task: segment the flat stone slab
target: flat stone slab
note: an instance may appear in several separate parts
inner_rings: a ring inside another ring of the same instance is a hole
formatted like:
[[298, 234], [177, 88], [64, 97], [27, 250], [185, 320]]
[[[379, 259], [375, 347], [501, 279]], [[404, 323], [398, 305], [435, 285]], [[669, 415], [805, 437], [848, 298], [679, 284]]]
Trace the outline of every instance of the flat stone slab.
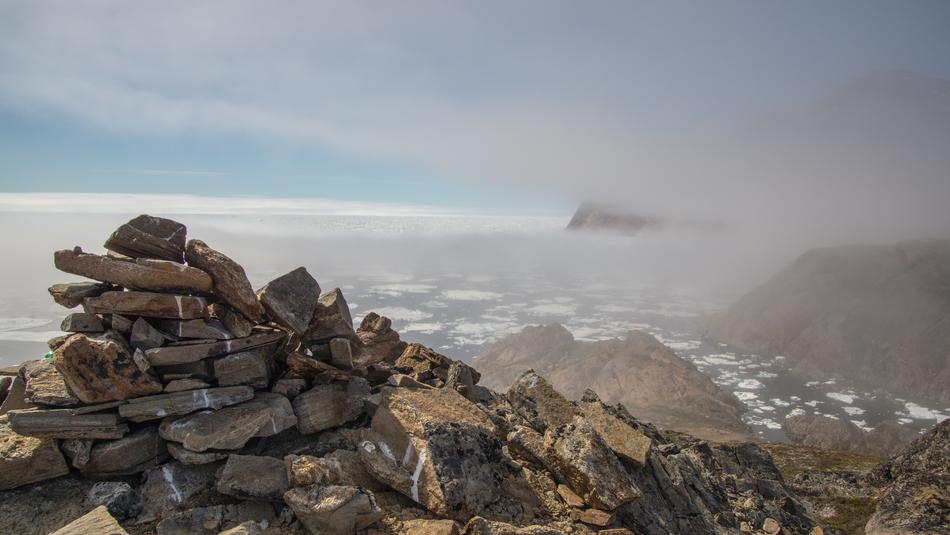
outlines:
[[285, 493], [284, 499], [295, 515], [310, 533], [317, 533], [329, 535], [340, 535], [351, 534], [371, 525], [383, 517], [383, 513], [376, 503], [374, 495], [366, 489], [352, 486], [315, 486], [295, 488]]
[[247, 455], [230, 455], [218, 476], [215, 487], [219, 493], [235, 497], [244, 500], [265, 500], [278, 502], [282, 501], [283, 495], [290, 487], [284, 460], [270, 457]]
[[81, 401], [68, 387], [64, 377], [57, 369], [52, 359], [42, 359], [25, 363], [22, 369], [22, 377], [25, 381], [24, 399], [31, 404], [62, 407], [78, 405]]
[[279, 324], [291, 330], [299, 335], [305, 334], [313, 317], [315, 307], [320, 296], [320, 286], [304, 267], [300, 267], [271, 281], [258, 291], [258, 297], [269, 317]]
[[125, 292], [106, 292], [99, 296], [85, 299], [84, 304], [88, 311], [100, 314], [123, 314], [156, 318], [179, 319], [194, 319], [207, 317], [207, 301], [201, 297], [134, 291]]
[[107, 291], [118, 290], [113, 284], [94, 282], [76, 282], [72, 283], [65, 283], [55, 284], [47, 289], [56, 303], [68, 308], [73, 308], [82, 304], [85, 298], [98, 296]]
[[363, 378], [352, 378], [348, 384], [335, 383], [315, 386], [310, 390], [295, 397], [292, 403], [297, 419], [297, 427], [301, 434], [311, 434], [342, 425], [359, 417], [364, 411], [364, 399], [370, 395], [370, 389], [368, 383]]
[[65, 332], [78, 333], [97, 333], [105, 330], [102, 320], [98, 315], [89, 313], [72, 313], [65, 317], [61, 324], [61, 330]]
[[33, 409], [10, 411], [8, 416], [11, 429], [19, 434], [43, 438], [66, 439], [118, 439], [125, 435], [129, 428], [116, 413], [98, 413], [77, 415], [68, 409], [40, 410]]
[[213, 281], [213, 293], [252, 322], [258, 323], [262, 320], [263, 310], [242, 266], [227, 256], [212, 248], [200, 240], [190, 240], [186, 245], [186, 259], [189, 265], [194, 266], [210, 274]]
[[106, 506], [102, 505], [97, 507], [85, 515], [80, 517], [49, 535], [129, 535], [109, 512]]
[[130, 344], [132, 348], [144, 351], [162, 346], [166, 341], [166, 336], [143, 318], [139, 317], [133, 324], [130, 334]]
[[214, 303], [211, 308], [213, 316], [218, 319], [231, 334], [235, 337], [245, 337], [250, 335], [255, 324], [249, 320], [239, 312], [227, 305], [222, 303]]
[[118, 227], [107, 240], [104, 245], [106, 249], [134, 258], [151, 258], [162, 259], [180, 263], [184, 261], [184, 253], [187, 230], [185, 225], [169, 219], [145, 215], [141, 215]]
[[85, 253], [78, 247], [71, 250], [62, 250], [54, 252], [54, 263], [56, 268], [66, 272], [132, 289], [151, 291], [175, 291], [207, 293], [212, 291], [212, 278], [202, 270], [182, 264], [163, 260], [137, 259], [133, 261], [113, 258], [114, 257]]
[[269, 386], [271, 374], [271, 360], [274, 349], [270, 346], [264, 346], [247, 351], [228, 355], [214, 360], [214, 374], [221, 386], [245, 384], [258, 389], [263, 389]]
[[117, 475], [127, 475], [141, 472], [150, 468], [162, 460], [167, 454], [165, 443], [158, 434], [157, 426], [150, 426], [135, 431], [120, 439], [107, 441], [98, 441], [92, 447], [89, 454], [89, 461], [79, 469], [84, 475], [103, 477]]
[[0, 421], [0, 490], [8, 490], [32, 483], [58, 477], [69, 473], [69, 468], [65, 459], [56, 444], [55, 440], [32, 437], [21, 435], [15, 432], [4, 422]]
[[70, 391], [85, 403], [100, 403], [159, 393], [163, 387], [160, 381], [138, 363], [120, 335], [111, 332], [105, 336], [94, 338], [81, 334], [76, 334], [68, 338], [65, 343], [54, 352], [53, 362], [61, 374]]
[[200, 343], [185, 345], [177, 345], [151, 349], [145, 352], [146, 357], [152, 366], [164, 366], [190, 363], [213, 357], [244, 351], [265, 345], [276, 344], [284, 338], [285, 334], [279, 331], [274, 331], [269, 333], [253, 334], [249, 337], [206, 343]]
[[176, 419], [167, 419], [160, 425], [160, 434], [167, 440], [181, 443], [183, 447], [195, 452], [203, 452], [211, 449], [222, 450], [241, 449], [252, 437], [264, 437], [274, 435], [296, 424], [296, 418], [288, 400], [279, 394], [261, 392], [252, 400], [215, 411], [203, 411]]
[[308, 331], [304, 337], [305, 341], [309, 342], [314, 341], [318, 342], [338, 337], [351, 338], [355, 337], [355, 332], [349, 307], [340, 289], [336, 288], [319, 297]]
[[119, 415], [134, 422], [139, 422], [163, 418], [167, 416], [178, 416], [205, 409], [218, 409], [249, 400], [254, 396], [253, 388], [246, 386], [233, 386], [186, 391], [136, 398], [119, 408]]
[[219, 320], [208, 320], [196, 319], [194, 320], [162, 320], [158, 328], [164, 332], [177, 338], [208, 339], [226, 340], [236, 338], [225, 327]]

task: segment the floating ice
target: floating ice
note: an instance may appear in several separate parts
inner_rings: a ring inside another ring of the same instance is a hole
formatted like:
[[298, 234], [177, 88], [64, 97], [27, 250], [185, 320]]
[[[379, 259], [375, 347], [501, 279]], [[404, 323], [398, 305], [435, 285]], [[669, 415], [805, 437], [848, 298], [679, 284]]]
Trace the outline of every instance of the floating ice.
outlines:
[[377, 314], [388, 317], [393, 320], [414, 321], [419, 321], [425, 319], [431, 318], [434, 314], [421, 310], [415, 309], [411, 309], [404, 307], [379, 307], [374, 310]]
[[441, 293], [441, 297], [448, 300], [465, 301], [482, 301], [499, 299], [504, 297], [502, 294], [488, 291], [470, 290], [446, 290]]
[[738, 388], [745, 389], [760, 389], [764, 387], [763, 383], [755, 379], [745, 379], [740, 381], [737, 385]]
[[828, 398], [836, 400], [848, 404], [852, 404], [856, 396], [850, 394], [831, 392], [825, 394]]
[[842, 409], [850, 416], [858, 416], [864, 414], [865, 410], [859, 407], [851, 406], [846, 406]]

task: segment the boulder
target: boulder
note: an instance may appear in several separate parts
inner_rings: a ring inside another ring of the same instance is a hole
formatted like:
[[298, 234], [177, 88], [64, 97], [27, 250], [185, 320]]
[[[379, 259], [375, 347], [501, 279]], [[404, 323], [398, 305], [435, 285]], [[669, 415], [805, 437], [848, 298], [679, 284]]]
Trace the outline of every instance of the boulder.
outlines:
[[51, 535], [129, 535], [118, 523], [105, 506], [99, 506], [88, 513], [52, 533]]
[[207, 319], [196, 319], [192, 320], [162, 320], [159, 326], [162, 331], [177, 338], [198, 339], [207, 339], [226, 340], [234, 338], [234, 337], [219, 320]]
[[53, 359], [45, 359], [27, 362], [22, 366], [20, 374], [25, 384], [23, 398], [30, 404], [49, 406], [74, 406], [79, 404], [80, 400], [68, 387], [62, 374], [56, 369]]
[[68, 409], [39, 410], [35, 409], [10, 411], [7, 415], [11, 429], [20, 434], [42, 438], [65, 439], [118, 439], [125, 435], [129, 429], [116, 413], [98, 413], [77, 415]]
[[577, 409], [542, 377], [532, 370], [527, 370], [518, 377], [510, 386], [506, 396], [514, 411], [539, 432], [543, 433], [550, 427], [556, 427], [571, 422], [577, 413]]
[[[441, 389], [419, 390], [396, 388], [384, 388], [381, 402], [373, 418], [370, 432], [364, 434], [360, 452], [370, 472], [378, 479], [438, 515], [463, 520], [480, 513], [499, 496], [501, 482], [507, 471], [494, 424], [480, 409], [455, 391]], [[373, 449], [379, 452], [374, 462], [370, 455]], [[381, 462], [381, 458], [388, 459], [388, 465]]]
[[171, 393], [132, 399], [129, 403], [119, 407], [119, 415], [134, 422], [139, 422], [163, 418], [163, 417], [183, 415], [203, 409], [217, 409], [249, 400], [255, 395], [252, 388], [245, 386], [232, 386]]
[[343, 479], [343, 468], [339, 460], [328, 457], [321, 458], [308, 455], [288, 455], [284, 459], [288, 482], [291, 486], [296, 487], [315, 485], [331, 485], [340, 484]]
[[222, 303], [214, 303], [211, 308], [213, 316], [218, 319], [225, 328], [235, 337], [245, 337], [250, 335], [255, 324], [234, 309]]
[[108, 333], [100, 338], [91, 338], [82, 334], [73, 335], [54, 353], [53, 362], [71, 391], [84, 403], [97, 403], [148, 395], [161, 392], [163, 387], [160, 381], [143, 369], [136, 363], [130, 350], [123, 339], [117, 333]]
[[150, 426], [135, 431], [120, 439], [107, 441], [98, 441], [91, 448], [88, 462], [79, 469], [83, 474], [92, 477], [105, 477], [134, 474], [147, 470], [164, 459], [167, 453], [165, 443], [159, 435], [156, 427]]
[[245, 351], [262, 346], [274, 346], [285, 338], [285, 333], [277, 330], [259, 332], [248, 337], [201, 343], [195, 343], [179, 345], [172, 345], [151, 349], [145, 352], [146, 357], [152, 366], [165, 366], [192, 362], [212, 357]]
[[98, 315], [82, 312], [80, 312], [70, 314], [64, 318], [61, 324], [61, 330], [65, 332], [80, 333], [96, 333], [105, 331], [102, 320]]
[[186, 246], [186, 258], [189, 265], [197, 267], [210, 274], [213, 281], [213, 293], [220, 298], [228, 305], [239, 312], [252, 322], [257, 323], [261, 322], [263, 310], [254, 292], [243, 268], [227, 256], [213, 249], [201, 240], [189, 240]]
[[348, 535], [373, 524], [384, 515], [376, 503], [374, 495], [369, 491], [359, 487], [345, 486], [324, 486], [314, 485], [309, 487], [294, 488], [284, 493], [284, 500], [307, 530], [314, 535]]
[[364, 317], [356, 334], [360, 343], [355, 356], [357, 363], [363, 366], [384, 362], [392, 364], [403, 352], [408, 344], [400, 340], [399, 334], [391, 328], [391, 320], [374, 312], [370, 312]]
[[230, 455], [218, 476], [215, 487], [219, 493], [245, 500], [260, 500], [281, 501], [284, 493], [291, 488], [283, 460], [270, 457], [247, 455]]
[[554, 427], [549, 427], [544, 436], [545, 456], [558, 477], [589, 504], [596, 508], [608, 511], [613, 511], [623, 504], [641, 496], [638, 488], [613, 452], [592, 426], [584, 417], [577, 416], [569, 423]]
[[0, 490], [8, 490], [32, 483], [58, 477], [69, 473], [69, 467], [54, 440], [24, 436], [16, 433], [8, 425], [5, 418], [0, 418]]
[[352, 339], [355, 335], [352, 319], [348, 305], [340, 289], [336, 288], [320, 296], [314, 309], [313, 317], [304, 338], [307, 343], [314, 342], [322, 342], [334, 338], [348, 338]]
[[112, 284], [95, 282], [76, 282], [74, 283], [67, 283], [55, 284], [48, 289], [48, 291], [56, 303], [67, 308], [74, 308], [83, 303], [85, 298], [98, 296], [105, 292], [117, 289]]
[[54, 263], [56, 267], [62, 271], [130, 289], [161, 292], [209, 293], [212, 289], [212, 280], [208, 273], [196, 268], [173, 262], [161, 260], [139, 259], [133, 261], [86, 253], [79, 247], [72, 250], [61, 250], [54, 253]]
[[133, 258], [149, 258], [162, 259], [180, 263], [184, 262], [184, 253], [187, 230], [185, 226], [173, 220], [145, 215], [141, 215], [118, 227], [105, 242], [104, 247], [109, 250]]
[[307, 271], [304, 267], [300, 267], [271, 281], [258, 291], [257, 295], [269, 318], [299, 335], [304, 335], [309, 327], [320, 293], [320, 288], [317, 282]]
[[323, 385], [318, 385], [294, 398], [293, 403], [294, 412], [297, 417], [297, 427], [301, 434], [311, 434], [342, 425], [355, 419], [363, 414], [363, 399], [369, 395], [369, 386], [365, 379], [359, 378], [352, 378], [347, 384], [335, 383]]
[[166, 337], [160, 331], [156, 329], [147, 321], [143, 318], [138, 318], [133, 324], [130, 334], [130, 344], [132, 348], [143, 351], [156, 348], [162, 346], [166, 342]]
[[214, 373], [219, 385], [223, 386], [244, 384], [259, 389], [267, 388], [270, 383], [274, 346], [265, 346], [250, 350], [225, 356], [214, 361]]
[[99, 296], [86, 298], [83, 303], [87, 311], [99, 314], [122, 314], [157, 318], [180, 319], [194, 319], [207, 317], [207, 302], [203, 297], [136, 291], [130, 291], [120, 292], [113, 291], [104, 293]]
[[126, 482], [99, 482], [92, 486], [83, 502], [85, 506], [90, 507], [105, 506], [110, 514], [114, 517], [121, 520], [130, 519], [138, 515], [142, 509], [142, 503], [138, 493]]
[[194, 452], [203, 452], [211, 449], [226, 450], [242, 448], [251, 438], [271, 436], [291, 427], [297, 423], [289, 401], [278, 394], [267, 392], [260, 392], [250, 401], [215, 411], [204, 411], [176, 419], [166, 419], [160, 426], [161, 436], [167, 440], [181, 443], [183, 447]]

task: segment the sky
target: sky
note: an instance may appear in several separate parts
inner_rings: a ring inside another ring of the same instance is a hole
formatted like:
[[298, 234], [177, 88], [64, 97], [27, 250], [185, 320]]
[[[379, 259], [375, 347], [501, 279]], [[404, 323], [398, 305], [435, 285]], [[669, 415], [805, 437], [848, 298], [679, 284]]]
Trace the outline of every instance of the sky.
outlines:
[[[748, 212], [747, 221], [809, 219], [817, 230], [846, 215], [844, 228], [861, 229], [876, 221], [888, 230], [911, 214], [918, 224], [894, 233], [896, 237], [945, 229], [934, 199], [949, 191], [945, 160], [940, 159], [950, 61], [950, 4], [938, 1], [784, 2], [736, 1], [702, 2], [353, 2], [172, 1], [156, 3], [101, 1], [0, 1], [0, 191], [165, 194], [293, 198], [310, 197], [531, 213], [570, 212], [581, 199], [602, 197], [642, 212], [715, 221]], [[941, 119], [919, 128], [909, 107], [921, 105], [912, 89], [919, 76]], [[885, 81], [864, 109], [853, 81]], [[896, 109], [897, 122], [884, 113], [871, 129], [852, 120], [854, 111], [875, 113]], [[936, 140], [936, 149], [921, 156], [920, 144], [893, 143], [916, 136]], [[900, 162], [900, 180], [881, 163]], [[883, 209], [894, 217], [857, 217]], [[912, 135], [890, 125], [909, 123]]]

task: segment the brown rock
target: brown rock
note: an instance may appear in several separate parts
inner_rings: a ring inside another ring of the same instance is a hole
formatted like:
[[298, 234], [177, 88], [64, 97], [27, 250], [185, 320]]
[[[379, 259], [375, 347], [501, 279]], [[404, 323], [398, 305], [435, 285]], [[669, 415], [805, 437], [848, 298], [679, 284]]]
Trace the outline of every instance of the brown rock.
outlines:
[[571, 422], [577, 412], [573, 404], [565, 398], [542, 377], [532, 370], [527, 370], [518, 377], [511, 385], [507, 393], [507, 397], [516, 413], [529, 422], [533, 428], [542, 433], [550, 427], [556, 427]]
[[243, 352], [227, 355], [214, 361], [214, 373], [219, 385], [223, 386], [243, 384], [251, 386], [257, 389], [263, 389], [269, 387], [272, 364], [271, 358], [274, 351], [274, 346], [265, 346]]
[[316, 305], [310, 325], [304, 339], [307, 343], [314, 342], [322, 342], [334, 338], [354, 338], [355, 333], [349, 307], [340, 289], [336, 288], [320, 296]]
[[11, 429], [4, 418], [0, 418], [0, 490], [8, 490], [32, 483], [58, 477], [68, 473], [69, 469], [63, 456], [57, 447], [54, 440], [23, 436], [16, 433]]
[[219, 493], [246, 500], [260, 500], [281, 501], [284, 494], [290, 487], [283, 461], [277, 458], [248, 455], [230, 455], [226, 463], [218, 476], [215, 487]]
[[286, 335], [281, 331], [275, 330], [268, 332], [263, 332], [244, 338], [238, 338], [207, 343], [200, 343], [181, 345], [174, 345], [151, 349], [145, 352], [146, 357], [152, 366], [165, 366], [192, 362], [216, 356], [240, 352], [267, 345], [277, 345]]
[[121, 527], [105, 506], [99, 506], [88, 513], [52, 533], [51, 535], [128, 535], [126, 531]]
[[329, 381], [347, 381], [352, 377], [351, 373], [339, 369], [329, 364], [317, 360], [313, 358], [296, 352], [291, 352], [286, 359], [286, 366], [292, 373], [299, 377], [314, 381], [326, 382]]
[[212, 313], [234, 337], [245, 337], [251, 334], [254, 324], [234, 309], [222, 303], [216, 303], [211, 306]]
[[36, 406], [26, 401], [25, 382], [21, 377], [15, 376], [12, 380], [10, 387], [5, 398], [0, 406], [0, 416], [12, 410], [19, 409], [24, 409]]
[[180, 263], [184, 262], [184, 252], [187, 229], [184, 225], [169, 219], [144, 215], [140, 215], [119, 227], [106, 241], [104, 247], [109, 250], [133, 258], [149, 258], [162, 259]]
[[62, 374], [56, 368], [52, 359], [43, 359], [25, 363], [21, 369], [21, 375], [25, 383], [24, 399], [31, 404], [50, 406], [72, 406], [80, 404], [80, 400], [70, 389], [67, 385]]
[[68, 439], [60, 442], [60, 449], [69, 460], [74, 467], [81, 468], [88, 463], [94, 441], [88, 440]]
[[117, 289], [112, 285], [107, 283], [89, 282], [77, 282], [73, 283], [67, 283], [55, 284], [48, 289], [48, 291], [56, 303], [68, 308], [74, 308], [83, 303], [84, 299], [88, 297], [96, 297], [107, 291], [111, 291]]
[[415, 519], [402, 522], [399, 533], [402, 535], [459, 535], [459, 526], [455, 521], [443, 519], [438, 520], [422, 519]]
[[141, 472], [150, 468], [162, 460], [167, 452], [164, 441], [160, 437], [156, 427], [150, 426], [135, 431], [120, 439], [107, 441], [98, 441], [91, 448], [88, 462], [80, 468], [81, 472], [88, 476], [105, 477], [119, 475], [127, 475]]
[[54, 263], [57, 269], [74, 274], [132, 289], [163, 292], [176, 291], [202, 293], [210, 292], [212, 288], [212, 278], [202, 270], [176, 263], [162, 260], [139, 259], [134, 261], [122, 260], [106, 256], [84, 253], [78, 247], [72, 250], [59, 250], [54, 255]]
[[391, 328], [391, 320], [370, 311], [363, 319], [357, 333], [360, 344], [355, 356], [357, 363], [364, 366], [382, 362], [393, 363], [403, 352], [408, 344], [401, 341], [398, 333]]
[[253, 521], [247, 521], [233, 528], [221, 532], [217, 535], [262, 535], [266, 525]]
[[363, 412], [363, 399], [369, 395], [369, 385], [363, 378], [353, 378], [347, 384], [335, 383], [324, 385], [318, 385], [306, 392], [296, 397], [293, 401], [293, 408], [298, 420], [296, 425], [301, 434], [311, 434], [342, 425], [359, 417]]
[[307, 271], [304, 267], [300, 267], [270, 282], [258, 291], [258, 297], [268, 316], [277, 323], [300, 335], [304, 335], [310, 325], [320, 292], [319, 284]]
[[424, 345], [417, 343], [412, 343], [407, 345], [403, 352], [394, 362], [394, 366], [411, 368], [413, 377], [417, 379], [424, 374], [428, 373], [444, 381], [447, 377], [447, 372], [453, 361], [452, 359], [438, 353]]
[[220, 321], [212, 320], [195, 319], [193, 320], [163, 320], [160, 324], [160, 329], [164, 332], [177, 338], [229, 340], [235, 337], [231, 334]]
[[768, 516], [763, 522], [761, 529], [769, 535], [778, 535], [782, 530], [780, 523], [776, 520]]
[[[166, 518], [173, 511], [195, 505], [199, 498], [208, 495], [213, 488], [217, 466], [212, 464], [204, 465], [187, 465], [172, 461], [149, 469], [145, 474], [144, 481], [139, 490], [142, 500], [142, 512], [136, 520], [137, 524], [148, 522], [160, 518]], [[176, 532], [190, 535], [197, 531]], [[168, 532], [159, 527], [158, 533]], [[210, 533], [217, 533], [216, 529]]]
[[225, 450], [242, 448], [251, 438], [272, 436], [296, 424], [296, 419], [288, 400], [282, 396], [267, 392], [260, 392], [250, 401], [215, 411], [203, 411], [177, 419], [168, 419], [162, 422], [160, 429], [162, 437], [171, 441], [179, 442], [186, 448], [195, 452], [202, 452], [212, 449]]
[[163, 418], [167, 416], [178, 416], [204, 409], [217, 409], [252, 399], [254, 393], [252, 388], [245, 386], [232, 386], [171, 393], [132, 399], [129, 403], [119, 407], [119, 415], [134, 422], [139, 422]]
[[257, 323], [261, 322], [263, 310], [254, 292], [243, 268], [227, 256], [213, 249], [201, 240], [189, 240], [186, 247], [186, 258], [189, 265], [197, 267], [207, 272], [213, 280], [214, 294], [251, 321]]
[[133, 324], [130, 335], [130, 344], [132, 348], [143, 351], [160, 347], [166, 341], [166, 337], [143, 318], [138, 318]]
[[286, 377], [277, 380], [271, 389], [272, 392], [282, 395], [292, 400], [297, 396], [307, 389], [307, 380], [300, 378], [294, 378]]
[[54, 354], [53, 362], [71, 391], [84, 403], [97, 403], [115, 400], [120, 400], [162, 392], [162, 383], [141, 368], [135, 361], [129, 349], [122, 338], [114, 333], [108, 333], [102, 337], [94, 339], [81, 334], [72, 335]]
[[284, 459], [289, 484], [294, 487], [300, 487], [314, 485], [323, 485], [321, 486], [340, 484], [343, 478], [343, 468], [339, 460], [328, 457], [320, 458], [308, 455], [288, 455]]
[[61, 331], [76, 333], [80, 332], [85, 333], [94, 333], [103, 332], [104, 328], [102, 320], [97, 315], [88, 313], [72, 313], [65, 317], [61, 324]]
[[645, 466], [651, 450], [652, 440], [639, 430], [635, 429], [615, 416], [609, 413], [593, 392], [584, 398], [593, 400], [580, 403], [580, 410], [586, 420], [597, 432], [608, 446], [615, 454], [639, 467]]
[[32, 436], [42, 438], [65, 439], [118, 439], [125, 435], [129, 429], [115, 413], [100, 413], [76, 415], [68, 409], [46, 410], [29, 409], [12, 411], [8, 413], [9, 425], [12, 430], [22, 435]]
[[568, 506], [576, 508], [582, 508], [585, 504], [584, 500], [581, 498], [568, 487], [560, 483], [557, 487], [557, 492]]
[[157, 318], [186, 319], [202, 318], [207, 317], [207, 301], [201, 297], [134, 291], [124, 292], [106, 292], [97, 297], [85, 298], [84, 305], [88, 311], [99, 314], [124, 314]]
[[168, 442], [166, 443], [169, 454], [176, 460], [183, 464], [192, 465], [197, 465], [208, 464], [227, 459], [230, 454], [234, 453], [233, 451], [223, 450], [207, 450], [203, 452], [194, 452], [185, 448], [181, 445], [175, 442]]
[[164, 391], [166, 393], [170, 393], [202, 389], [208, 388], [211, 386], [207, 382], [194, 378], [185, 378], [181, 379], [176, 379], [171, 381], [165, 386]]
[[353, 366], [353, 360], [350, 340], [346, 338], [332, 338], [329, 343], [331, 358], [331, 364], [336, 367], [345, 370], [350, 370]]
[[348, 535], [371, 525], [384, 516], [377, 505], [373, 494], [369, 491], [358, 487], [342, 486], [321, 486], [315, 485], [310, 487], [294, 488], [284, 494], [284, 500], [307, 530], [314, 535]]
[[605, 527], [610, 525], [614, 519], [614, 514], [609, 512], [604, 511], [597, 509], [585, 509], [580, 511], [579, 511], [577, 516], [578, 520], [584, 523], [600, 527]]
[[167, 516], [156, 526], [157, 535], [216, 535], [223, 529], [229, 529], [250, 521], [258, 521], [272, 524], [277, 520], [272, 504], [265, 502], [242, 502], [235, 504], [193, 508]]

